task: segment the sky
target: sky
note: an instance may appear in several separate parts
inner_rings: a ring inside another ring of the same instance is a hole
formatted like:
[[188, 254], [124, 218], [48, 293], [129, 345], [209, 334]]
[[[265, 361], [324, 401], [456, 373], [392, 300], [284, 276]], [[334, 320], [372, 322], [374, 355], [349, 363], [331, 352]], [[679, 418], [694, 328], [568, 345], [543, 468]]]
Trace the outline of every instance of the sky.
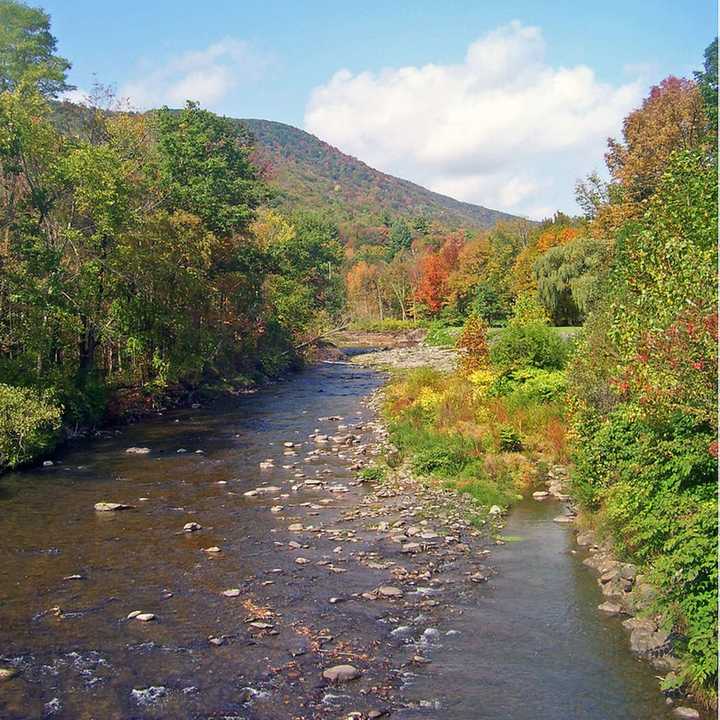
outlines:
[[95, 0], [33, 0], [50, 13], [59, 53], [73, 62], [69, 80], [84, 92], [96, 81], [109, 85], [134, 108], [180, 105], [189, 98], [216, 112], [235, 117], [265, 118], [298, 126], [376, 168], [462, 200], [537, 219], [559, 210], [576, 214], [573, 188], [577, 179], [602, 168], [607, 137], [620, 135], [623, 117], [639, 105], [650, 87], [668, 75], [688, 76], [701, 66], [703, 51], [717, 32], [717, 4], [698, 0], [530, 1], [393, 0], [356, 2], [339, 0], [249, 0], [192, 2], [161, 0], [102, 2]]

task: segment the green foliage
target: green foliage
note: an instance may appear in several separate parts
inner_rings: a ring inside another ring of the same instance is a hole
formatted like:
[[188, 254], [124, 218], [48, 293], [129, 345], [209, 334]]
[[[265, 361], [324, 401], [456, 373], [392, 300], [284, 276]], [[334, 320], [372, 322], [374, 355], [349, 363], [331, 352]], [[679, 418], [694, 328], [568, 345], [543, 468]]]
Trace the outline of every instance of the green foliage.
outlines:
[[718, 131], [718, 37], [707, 47], [704, 53], [704, 66], [702, 71], [694, 73], [695, 79], [698, 84], [704, 103], [709, 122], [709, 137], [711, 143], [717, 151]]
[[55, 54], [57, 43], [50, 31], [50, 18], [44, 11], [13, 0], [0, 0], [0, 92], [15, 90], [23, 80], [36, 86], [45, 97], [54, 97], [61, 92], [72, 88], [66, 81], [66, 75], [71, 66], [67, 60]]
[[354, 320], [349, 327], [350, 331], [363, 332], [379, 332], [377, 333], [411, 330], [425, 327], [428, 324], [424, 321], [404, 320], [393, 318], [387, 318], [383, 320]]
[[521, 437], [517, 430], [512, 425], [504, 425], [500, 427], [499, 434], [499, 447], [502, 452], [518, 452], [523, 449], [523, 445]]
[[458, 337], [463, 328], [459, 327], [451, 327], [447, 326], [441, 321], [431, 321], [428, 326], [428, 331], [424, 341], [428, 345], [442, 347], [454, 347]]
[[534, 402], [550, 402], [562, 398], [567, 391], [568, 386], [566, 372], [559, 370], [551, 370], [529, 367], [511, 371], [498, 377], [489, 390], [490, 394], [494, 396], [511, 396], [516, 401], [527, 404]]
[[513, 307], [513, 313], [508, 324], [517, 325], [524, 325], [537, 322], [549, 325], [550, 321], [546, 310], [533, 293], [523, 293], [516, 298]]
[[505, 374], [519, 369], [532, 368], [558, 370], [564, 367], [568, 354], [567, 344], [562, 340], [557, 332], [543, 323], [535, 321], [524, 325], [510, 325], [499, 332], [491, 345], [490, 352], [491, 362]]
[[602, 297], [590, 317], [569, 372], [574, 413], [575, 494], [586, 507], [598, 510], [621, 555], [641, 565], [660, 592], [655, 609], [678, 631], [683, 662], [679, 678], [697, 691], [713, 697], [717, 676], [717, 375], [717, 288], [717, 177], [715, 160], [702, 151], [673, 152], [642, 217], [626, 225], [617, 238], [612, 262], [602, 284]]
[[34, 459], [39, 455], [53, 450], [58, 440], [61, 421], [62, 409], [54, 404], [50, 396], [28, 388], [0, 384], [0, 471], [17, 467]]
[[262, 199], [257, 172], [250, 159], [253, 138], [243, 126], [202, 109], [195, 103], [189, 101], [182, 111], [173, 111], [165, 108], [156, 113], [156, 125], [159, 159], [159, 179], [166, 196], [166, 207], [170, 210], [184, 210], [197, 216], [214, 232], [222, 234], [237, 232], [245, 229], [253, 218], [253, 210]]
[[388, 240], [389, 244], [388, 254], [390, 258], [394, 257], [396, 254], [405, 250], [409, 250], [412, 244], [412, 232], [407, 222], [400, 217], [391, 226]]
[[575, 325], [580, 324], [590, 309], [599, 276], [604, 267], [605, 245], [599, 241], [589, 238], [580, 237], [565, 244], [551, 248], [535, 262], [534, 269], [539, 295], [556, 325]]
[[358, 477], [365, 482], [374, 483], [379, 483], [385, 480], [387, 473], [387, 469], [379, 465], [372, 465], [362, 469], [358, 472]]

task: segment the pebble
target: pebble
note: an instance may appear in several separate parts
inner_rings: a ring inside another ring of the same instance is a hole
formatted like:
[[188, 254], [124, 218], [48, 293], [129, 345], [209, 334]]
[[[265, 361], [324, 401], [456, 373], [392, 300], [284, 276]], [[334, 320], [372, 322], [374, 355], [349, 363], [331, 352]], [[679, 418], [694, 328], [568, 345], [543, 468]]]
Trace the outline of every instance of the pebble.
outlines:
[[141, 611], [134, 611], [128, 614], [127, 619], [132, 619], [137, 620], [141, 622], [150, 622], [156, 620], [157, 618], [155, 614]]
[[403, 597], [403, 591], [399, 588], [392, 586], [382, 586], [377, 589], [377, 594], [383, 597], [390, 598], [399, 598]]
[[144, 447], [138, 447], [132, 446], [134, 447], [127, 448], [125, 452], [129, 454], [142, 455], [147, 454], [151, 452], [150, 448]]
[[183, 531], [188, 533], [198, 531], [202, 529], [202, 527], [199, 523], [195, 522], [187, 522], [183, 527]]
[[226, 597], [236, 597], [240, 595], [241, 593], [240, 589], [236, 588], [230, 588], [230, 589], [223, 590], [221, 594]]
[[338, 665], [324, 670], [322, 674], [323, 678], [331, 682], [341, 683], [351, 681], [358, 678], [362, 675], [361, 671], [351, 665], [345, 665]]
[[204, 548], [203, 550], [204, 552], [213, 554], [214, 553], [220, 553], [221, 549], [217, 546], [210, 546], [212, 547]]
[[575, 522], [575, 517], [570, 515], [561, 515], [553, 518], [553, 522], [560, 524], [570, 524]]
[[8, 667], [0, 667], [0, 682], [8, 681], [12, 679], [18, 675], [18, 671], [14, 668]]

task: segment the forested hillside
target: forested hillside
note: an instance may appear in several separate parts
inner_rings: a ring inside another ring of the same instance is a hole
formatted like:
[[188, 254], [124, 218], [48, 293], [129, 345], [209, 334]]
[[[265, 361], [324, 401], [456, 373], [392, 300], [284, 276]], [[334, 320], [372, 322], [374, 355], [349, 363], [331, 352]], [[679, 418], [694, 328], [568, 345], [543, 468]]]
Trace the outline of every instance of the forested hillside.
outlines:
[[383, 216], [423, 217], [449, 228], [463, 227], [473, 229], [490, 227], [500, 220], [514, 219], [512, 215], [469, 203], [464, 203], [434, 192], [408, 181], [377, 171], [361, 161], [342, 152], [305, 131], [282, 123], [256, 119], [246, 119], [241, 121], [255, 135], [258, 164], [265, 169], [268, 181], [280, 190], [280, 200], [283, 207], [328, 210], [337, 222], [377, 225]]

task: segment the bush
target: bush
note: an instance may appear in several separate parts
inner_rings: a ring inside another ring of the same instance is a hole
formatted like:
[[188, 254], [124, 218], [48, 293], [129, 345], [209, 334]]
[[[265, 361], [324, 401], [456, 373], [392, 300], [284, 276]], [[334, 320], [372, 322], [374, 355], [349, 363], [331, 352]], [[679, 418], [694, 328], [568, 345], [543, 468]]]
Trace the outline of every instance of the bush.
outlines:
[[358, 472], [358, 477], [365, 482], [376, 483], [382, 482], [386, 477], [386, 471], [384, 467], [377, 465], [373, 465], [362, 469]]
[[457, 347], [462, 350], [461, 367], [466, 374], [487, 367], [489, 362], [489, 353], [487, 341], [487, 324], [482, 318], [473, 315], [468, 318], [457, 341]]
[[520, 452], [523, 448], [522, 439], [516, 429], [510, 425], [504, 425], [499, 428], [499, 447], [502, 452]]
[[57, 443], [61, 425], [62, 409], [51, 402], [50, 398], [30, 388], [18, 387], [0, 384], [0, 470], [14, 468], [38, 458], [42, 454], [52, 450]]
[[560, 370], [546, 370], [535, 368], [528, 368], [513, 371], [496, 379], [488, 390], [493, 396], [510, 396], [521, 404], [527, 404], [531, 402], [548, 402], [558, 399], [566, 393], [568, 385], [565, 372]]
[[491, 361], [504, 373], [523, 368], [535, 368], [557, 370], [563, 369], [568, 355], [568, 347], [555, 330], [540, 322], [532, 322], [524, 325], [509, 325], [500, 332], [491, 347], [490, 352]]

